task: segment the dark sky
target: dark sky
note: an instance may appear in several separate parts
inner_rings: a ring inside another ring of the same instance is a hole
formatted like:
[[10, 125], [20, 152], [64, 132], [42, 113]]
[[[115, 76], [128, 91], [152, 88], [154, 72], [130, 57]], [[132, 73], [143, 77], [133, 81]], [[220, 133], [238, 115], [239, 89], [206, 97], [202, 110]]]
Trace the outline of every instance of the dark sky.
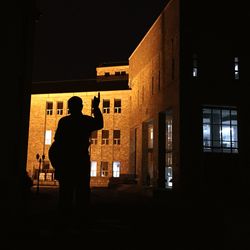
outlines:
[[158, 16], [166, 4], [168, 0], [116, 0], [96, 1], [74, 0], [37, 0], [37, 4], [42, 14], [39, 21], [36, 25], [34, 50], [33, 81], [67, 80], [89, 78], [95, 77], [95, 67], [101, 63], [105, 62], [122, 61], [127, 60], [136, 47]]

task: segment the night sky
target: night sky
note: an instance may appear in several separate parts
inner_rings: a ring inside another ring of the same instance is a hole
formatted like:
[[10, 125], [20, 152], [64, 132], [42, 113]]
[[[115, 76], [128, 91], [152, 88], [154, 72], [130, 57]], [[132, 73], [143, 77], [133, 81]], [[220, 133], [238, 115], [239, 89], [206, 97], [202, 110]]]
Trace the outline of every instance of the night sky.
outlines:
[[104, 62], [111, 62], [127, 60], [158, 16], [168, 1], [166, 0], [117, 0], [95, 1], [73, 0], [37, 0], [37, 6], [42, 14], [39, 21], [36, 25], [34, 47], [33, 81], [42, 81], [65, 80], [95, 78], [95, 67]]

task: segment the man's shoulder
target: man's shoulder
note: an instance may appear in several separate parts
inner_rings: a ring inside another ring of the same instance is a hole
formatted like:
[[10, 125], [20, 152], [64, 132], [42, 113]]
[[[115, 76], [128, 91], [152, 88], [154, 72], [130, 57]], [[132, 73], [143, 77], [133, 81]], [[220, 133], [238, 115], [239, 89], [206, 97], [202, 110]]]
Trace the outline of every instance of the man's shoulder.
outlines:
[[59, 121], [59, 122], [63, 122], [69, 120], [70, 118], [70, 116], [68, 115], [65, 116], [60, 118]]
[[83, 120], [93, 120], [94, 118], [92, 116], [83, 114], [82, 117]]

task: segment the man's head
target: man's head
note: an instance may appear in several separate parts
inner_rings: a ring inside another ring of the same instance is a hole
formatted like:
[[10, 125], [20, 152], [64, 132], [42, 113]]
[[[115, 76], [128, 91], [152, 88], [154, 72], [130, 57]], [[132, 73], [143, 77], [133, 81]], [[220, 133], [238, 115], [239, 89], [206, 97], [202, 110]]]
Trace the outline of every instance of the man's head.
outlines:
[[76, 114], [81, 113], [83, 106], [82, 100], [81, 98], [77, 96], [75, 96], [71, 97], [68, 101], [68, 103], [69, 113], [74, 114]]

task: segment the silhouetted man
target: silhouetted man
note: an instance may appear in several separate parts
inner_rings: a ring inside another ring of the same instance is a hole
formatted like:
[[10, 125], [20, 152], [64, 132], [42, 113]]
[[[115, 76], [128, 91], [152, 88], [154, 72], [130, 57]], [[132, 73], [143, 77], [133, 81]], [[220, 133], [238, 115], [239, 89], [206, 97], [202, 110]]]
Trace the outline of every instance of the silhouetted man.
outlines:
[[70, 115], [63, 117], [59, 120], [57, 129], [55, 134], [54, 141], [57, 153], [55, 157], [50, 151], [50, 156], [51, 162], [55, 169], [57, 178], [59, 182], [59, 211], [62, 216], [61, 219], [67, 219], [71, 214], [74, 207], [76, 208], [77, 215], [85, 217], [87, 216], [88, 208], [90, 200], [90, 159], [89, 150], [91, 133], [96, 130], [99, 130], [103, 128], [103, 117], [99, 107], [100, 99], [100, 95], [98, 92], [98, 98], [94, 96], [93, 105], [93, 111], [94, 117], [82, 114], [83, 103], [81, 98], [77, 96], [71, 97], [68, 101], [68, 106]]

